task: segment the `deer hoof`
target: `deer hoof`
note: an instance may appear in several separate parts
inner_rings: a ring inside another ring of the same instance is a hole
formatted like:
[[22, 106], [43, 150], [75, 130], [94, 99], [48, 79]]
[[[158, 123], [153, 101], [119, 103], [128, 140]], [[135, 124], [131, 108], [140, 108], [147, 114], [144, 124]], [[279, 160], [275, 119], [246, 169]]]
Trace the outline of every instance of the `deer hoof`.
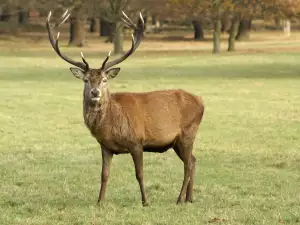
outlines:
[[102, 201], [100, 200], [98, 200], [96, 204], [98, 206], [102, 205]]
[[184, 202], [189, 203], [193, 203], [193, 199], [186, 199], [186, 201]]
[[182, 199], [178, 199], [176, 204], [182, 204], [184, 201]]
[[149, 205], [149, 203], [147, 202], [142, 202], [143, 206], [144, 207], [150, 206]]

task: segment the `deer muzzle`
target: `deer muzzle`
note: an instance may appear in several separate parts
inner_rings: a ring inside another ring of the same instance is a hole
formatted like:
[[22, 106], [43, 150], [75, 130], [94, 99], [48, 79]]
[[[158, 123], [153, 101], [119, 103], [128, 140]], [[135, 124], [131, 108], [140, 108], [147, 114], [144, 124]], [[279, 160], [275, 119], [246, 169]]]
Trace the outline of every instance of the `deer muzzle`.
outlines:
[[90, 94], [91, 100], [95, 101], [99, 101], [101, 96], [101, 93], [98, 88], [92, 88], [90, 92]]

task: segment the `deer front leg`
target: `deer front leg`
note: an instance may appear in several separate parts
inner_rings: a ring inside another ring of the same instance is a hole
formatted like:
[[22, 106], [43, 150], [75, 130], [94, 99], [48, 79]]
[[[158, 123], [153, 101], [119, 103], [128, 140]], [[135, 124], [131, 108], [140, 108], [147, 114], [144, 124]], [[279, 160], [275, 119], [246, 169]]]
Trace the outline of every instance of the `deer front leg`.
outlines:
[[101, 185], [99, 193], [98, 202], [97, 202], [99, 205], [100, 201], [103, 201], [104, 199], [104, 198], [106, 190], [107, 183], [109, 176], [111, 164], [112, 159], [113, 155], [112, 153], [103, 146], [101, 146], [102, 158], [102, 168], [101, 181]]
[[141, 148], [136, 148], [131, 154], [134, 162], [136, 175], [136, 178], [139, 184], [141, 193], [142, 202], [143, 206], [148, 206], [147, 198], [145, 192], [143, 177], [143, 149]]

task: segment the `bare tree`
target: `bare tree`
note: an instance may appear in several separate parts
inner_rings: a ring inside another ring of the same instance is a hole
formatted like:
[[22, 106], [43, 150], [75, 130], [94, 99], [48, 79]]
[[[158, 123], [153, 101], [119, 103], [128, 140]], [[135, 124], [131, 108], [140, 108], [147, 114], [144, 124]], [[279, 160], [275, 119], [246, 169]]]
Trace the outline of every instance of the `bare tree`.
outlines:
[[238, 32], [238, 30], [240, 23], [240, 18], [238, 14], [234, 14], [232, 20], [231, 26], [229, 34], [228, 45], [228, 51], [235, 51], [235, 39]]
[[34, 6], [37, 9], [43, 14], [49, 11], [50, 9], [54, 11], [54, 15], [60, 13], [67, 9], [71, 10], [71, 14], [69, 20], [70, 27], [69, 32], [70, 33], [69, 38], [69, 45], [74, 46], [83, 47], [86, 43], [86, 34], [85, 25], [87, 21], [88, 17], [92, 17], [98, 14], [99, 17], [99, 11], [101, 7], [103, 0], [55, 0], [51, 1], [45, 0], [38, 0]]
[[[137, 8], [141, 8], [140, 6], [145, 4], [144, 0], [107, 0], [107, 2], [103, 2], [102, 8], [100, 11], [101, 19], [104, 20], [110, 24], [111, 24], [111, 38], [114, 44], [114, 52], [115, 54], [119, 54], [123, 52], [124, 30], [124, 26], [122, 20], [122, 12], [125, 11], [130, 17], [132, 13], [136, 11]], [[139, 10], [142, 12], [145, 10]]]
[[28, 8], [31, 7], [34, 2], [34, 0], [25, 0], [21, 2], [20, 0], [4, 0], [0, 1], [0, 10], [1, 8], [0, 17], [0, 21], [2, 21], [7, 22], [8, 26], [7, 26], [11, 32], [13, 32], [17, 31], [20, 25], [24, 25], [27, 24], [28, 18]]
[[[168, 0], [167, 8], [166, 8], [169, 16], [180, 19], [189, 21], [193, 26], [194, 30], [194, 40], [204, 40], [204, 20], [207, 15], [209, 4], [210, 3], [206, 0], [202, 1], [196, 0]], [[162, 12], [160, 13], [164, 13], [166, 12]]]
[[86, 32], [84, 28], [84, 25], [86, 21], [87, 17], [85, 10], [84, 3], [84, 1], [83, 0], [81, 1], [76, 1], [73, 6], [72, 14], [70, 17], [70, 34], [69, 45], [72, 45], [76, 46], [81, 47], [85, 45]]

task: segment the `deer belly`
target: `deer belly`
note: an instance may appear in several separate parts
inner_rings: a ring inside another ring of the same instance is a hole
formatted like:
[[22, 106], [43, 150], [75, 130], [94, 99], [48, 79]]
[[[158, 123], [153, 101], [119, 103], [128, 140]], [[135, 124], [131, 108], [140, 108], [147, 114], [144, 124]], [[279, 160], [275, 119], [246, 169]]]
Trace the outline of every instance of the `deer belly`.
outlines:
[[129, 153], [128, 146], [125, 144], [123, 143], [129, 143], [120, 140], [114, 139], [103, 139], [103, 138], [100, 140], [98, 140], [99, 143], [104, 146], [110, 151], [114, 154], [122, 154]]
[[173, 144], [179, 132], [175, 131], [171, 132], [166, 132], [156, 131], [158, 132], [154, 132], [148, 133], [145, 137], [144, 144], [145, 148], [149, 148], [160, 149], [161, 147], [161, 150], [166, 149], [166, 150], [173, 146]]

